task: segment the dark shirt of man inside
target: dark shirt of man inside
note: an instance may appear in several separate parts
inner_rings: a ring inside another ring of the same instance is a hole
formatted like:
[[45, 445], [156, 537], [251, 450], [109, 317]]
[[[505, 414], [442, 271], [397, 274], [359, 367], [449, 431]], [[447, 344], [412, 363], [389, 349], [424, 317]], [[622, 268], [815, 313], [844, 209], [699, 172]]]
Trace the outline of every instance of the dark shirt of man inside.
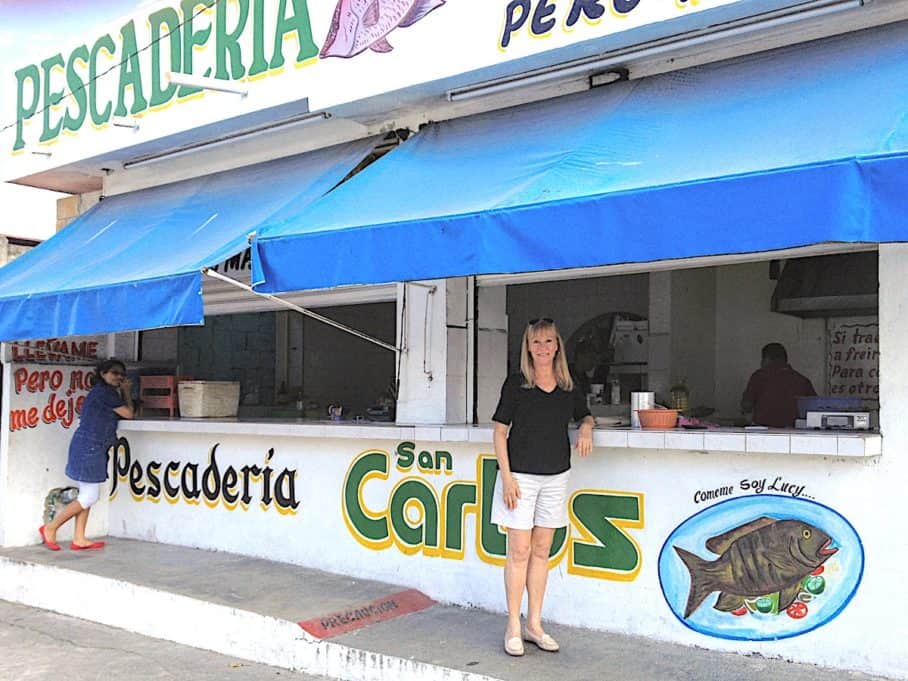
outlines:
[[769, 343], [762, 350], [761, 368], [751, 375], [742, 397], [742, 411], [746, 413], [753, 412], [753, 422], [758, 425], [780, 428], [792, 428], [798, 416], [797, 398], [815, 396], [816, 392], [810, 380], [792, 368], [788, 363], [787, 351], [781, 343]]

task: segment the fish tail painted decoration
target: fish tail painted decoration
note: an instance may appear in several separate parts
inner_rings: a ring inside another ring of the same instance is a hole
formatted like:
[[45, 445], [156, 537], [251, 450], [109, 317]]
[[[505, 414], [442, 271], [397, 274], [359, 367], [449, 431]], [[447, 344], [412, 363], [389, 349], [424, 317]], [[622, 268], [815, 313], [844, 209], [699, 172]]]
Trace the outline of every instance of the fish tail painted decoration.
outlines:
[[414, 24], [423, 18], [432, 11], [444, 5], [446, 0], [421, 0], [415, 3], [410, 11], [400, 22], [399, 27], [408, 27]]
[[349, 58], [368, 50], [380, 53], [390, 52], [393, 48], [386, 38], [395, 28], [405, 28], [413, 25], [434, 10], [444, 5], [446, 0], [338, 0], [333, 16], [328, 35], [320, 52], [320, 58], [332, 57]]
[[711, 562], [703, 559], [695, 554], [675, 545], [674, 549], [690, 572], [691, 585], [684, 617], [689, 617], [711, 593], [718, 590], [710, 576], [708, 570]]

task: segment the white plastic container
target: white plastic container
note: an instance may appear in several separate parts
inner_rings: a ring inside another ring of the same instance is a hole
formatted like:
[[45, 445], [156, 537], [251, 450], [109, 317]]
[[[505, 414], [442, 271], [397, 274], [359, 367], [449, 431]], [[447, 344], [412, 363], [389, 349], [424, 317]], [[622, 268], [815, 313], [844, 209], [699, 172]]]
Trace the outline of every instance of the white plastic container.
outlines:
[[180, 381], [178, 385], [179, 409], [181, 417], [192, 418], [215, 418], [232, 417], [237, 416], [240, 396], [240, 383], [228, 381]]
[[614, 350], [614, 363], [644, 363], [648, 361], [648, 351], [649, 321], [641, 321], [615, 320], [610, 340]]
[[655, 392], [631, 392], [631, 427], [639, 429], [641, 425], [639, 417], [638, 410], [645, 409], [653, 409], [655, 406]]

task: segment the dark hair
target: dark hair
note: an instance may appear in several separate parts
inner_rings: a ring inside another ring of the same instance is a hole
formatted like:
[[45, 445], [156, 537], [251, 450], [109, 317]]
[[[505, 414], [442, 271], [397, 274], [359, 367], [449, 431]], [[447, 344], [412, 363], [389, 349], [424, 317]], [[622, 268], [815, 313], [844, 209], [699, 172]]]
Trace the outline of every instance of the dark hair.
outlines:
[[774, 361], [788, 362], [788, 357], [787, 352], [785, 348], [782, 344], [775, 342], [765, 345], [762, 349], [762, 357]]
[[125, 364], [121, 361], [115, 358], [110, 358], [99, 362], [92, 373], [88, 377], [89, 383], [92, 387], [104, 381], [101, 375], [105, 373], [118, 366], [125, 374], [126, 369]]

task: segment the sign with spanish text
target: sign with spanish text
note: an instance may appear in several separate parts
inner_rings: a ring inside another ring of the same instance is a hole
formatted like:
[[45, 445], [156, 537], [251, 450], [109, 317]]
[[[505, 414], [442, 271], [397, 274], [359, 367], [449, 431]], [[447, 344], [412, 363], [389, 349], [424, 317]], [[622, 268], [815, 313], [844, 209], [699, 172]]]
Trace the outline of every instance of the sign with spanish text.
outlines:
[[[58, 498], [61, 490], [74, 484], [65, 474], [70, 442], [79, 425], [84, 402], [90, 387], [88, 377], [93, 371], [92, 367], [61, 364], [7, 363], [3, 365], [3, 401], [5, 412], [2, 419], [7, 439], [3, 449], [4, 503], [15, 511], [4, 518], [5, 546], [35, 543], [35, 529]], [[106, 503], [90, 515], [88, 533], [102, 535], [107, 533]], [[70, 525], [64, 528], [59, 538], [68, 538], [72, 530]]]
[[[461, 74], [476, 72], [479, 79], [520, 72], [511, 61], [552, 51], [544, 66], [596, 53], [589, 42], [737, 2], [733, 0], [679, 0], [647, 4], [636, 0], [406, 0], [391, 2], [372, 0], [182, 0], [144, 4], [137, 13], [23, 58], [2, 75], [3, 127], [0, 137], [3, 180], [20, 177], [53, 164], [75, 161], [239, 116], [282, 106], [296, 114], [321, 110], [428, 83], [442, 83]], [[187, 81], [186, 76], [212, 78], [237, 91], [210, 91]], [[115, 118], [142, 121], [128, 130], [114, 125]], [[660, 32], [662, 37], [672, 34], [669, 22]]]
[[103, 335], [84, 336], [17, 341], [3, 344], [3, 361], [14, 363], [91, 364], [95, 364], [107, 350], [107, 336]]
[[[373, 448], [354, 456], [342, 478], [338, 478], [333, 506], [349, 540], [367, 551], [461, 561], [469, 558], [493, 566], [505, 565], [507, 534], [491, 521], [492, 497], [497, 470], [494, 455], [478, 455], [462, 470], [449, 450], [418, 448], [415, 442], [399, 442], [393, 452]], [[194, 507], [256, 515], [273, 510], [290, 520], [307, 508], [323, 523], [332, 506], [311, 503], [304, 490], [312, 484], [293, 462], [297, 459], [280, 443], [256, 444], [256, 450], [211, 444], [203, 458], [198, 451], [166, 455], [134, 443], [135, 433], [119, 440], [110, 463], [111, 501], [128, 492], [127, 500], [157, 504], [163, 500], [173, 507]], [[575, 491], [568, 500], [569, 525], [556, 530], [551, 553], [551, 566], [563, 565], [566, 573], [580, 577], [630, 583], [638, 577], [643, 561], [638, 536], [644, 528], [644, 497], [643, 493], [586, 488]], [[319, 482], [321, 492], [331, 486], [327, 477]]]
[[[545, 608], [547, 621], [668, 639], [682, 644], [788, 656], [798, 649], [801, 661], [812, 661], [818, 648], [827, 651], [823, 662], [845, 668], [867, 639], [845, 642], [840, 633], [861, 623], [873, 638], [900, 645], [884, 602], [867, 616], [869, 596], [891, 586], [892, 542], [869, 530], [880, 520], [873, 503], [880, 489], [876, 476], [856, 485], [853, 462], [829, 458], [821, 469], [793, 456], [702, 456], [702, 452], [597, 447], [589, 457], [573, 459], [567, 498], [567, 525], [554, 532]], [[123, 427], [111, 470], [110, 527], [115, 535], [255, 556], [417, 590], [437, 601], [500, 611], [503, 600], [502, 572], [508, 543], [507, 530], [490, 521], [497, 469], [490, 442], [399, 439], [399, 427], [277, 425], [255, 429], [220, 423], [204, 430], [139, 423]], [[387, 592], [299, 623], [313, 635], [326, 639], [407, 611], [401, 594]]]
[[12, 393], [10, 401], [10, 432], [38, 430], [74, 430], [87, 392], [90, 388], [89, 377], [93, 370], [88, 368], [77, 368], [49, 365], [13, 365], [8, 368], [12, 373]]
[[880, 381], [879, 372], [879, 324], [876, 318], [841, 318], [829, 320], [828, 325], [829, 347], [828, 351], [827, 386], [829, 395], [833, 396], [861, 398], [863, 400], [878, 401]]
[[217, 459], [218, 443], [211, 446], [205, 465], [192, 461], [141, 461], [133, 456], [128, 439], [119, 438], [110, 461], [110, 500], [116, 499], [121, 487], [127, 488], [133, 500], [157, 503], [163, 498], [172, 505], [180, 501], [190, 505], [203, 503], [211, 509], [220, 505], [231, 511], [239, 508], [245, 511], [257, 503], [263, 511], [273, 507], [281, 515], [294, 515], [300, 505], [296, 491], [297, 470], [287, 468], [275, 470], [272, 460], [275, 456], [274, 447], [268, 450], [261, 465], [247, 463], [241, 466], [231, 465]]
[[[366, 451], [353, 461], [345, 478], [342, 500], [345, 524], [356, 541], [371, 551], [397, 550], [407, 555], [422, 555], [462, 561], [466, 551], [474, 551], [482, 562], [503, 567], [507, 549], [507, 534], [490, 520], [497, 464], [494, 456], [478, 456], [471, 479], [455, 474], [452, 456], [448, 451], [417, 450], [415, 443], [401, 442], [393, 455], [380, 450]], [[644, 494], [594, 489], [583, 489], [573, 493], [568, 502], [570, 525], [556, 530], [550, 555], [550, 566], [566, 563], [566, 573], [583, 577], [616, 581], [634, 581], [640, 572], [642, 557], [635, 535], [644, 528]], [[467, 529], [470, 516], [474, 519], [475, 535], [468, 538]], [[394, 479], [390, 480], [392, 461], [394, 466]], [[369, 500], [377, 498], [383, 500], [376, 505]]]

